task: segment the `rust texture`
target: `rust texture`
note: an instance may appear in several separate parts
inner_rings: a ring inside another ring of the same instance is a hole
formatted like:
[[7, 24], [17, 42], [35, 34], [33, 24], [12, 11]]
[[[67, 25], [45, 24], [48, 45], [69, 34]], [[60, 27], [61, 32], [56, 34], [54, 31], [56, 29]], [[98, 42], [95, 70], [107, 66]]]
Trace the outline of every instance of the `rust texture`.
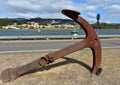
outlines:
[[96, 32], [93, 28], [86, 20], [79, 16], [80, 13], [76, 11], [64, 9], [63, 11], [62, 9], [62, 13], [72, 19], [76, 22], [82, 27], [86, 34], [86, 35], [85, 39], [76, 43], [72, 45], [62, 49], [53, 53], [50, 53], [44, 56], [39, 59], [27, 64], [20, 67], [14, 68], [10, 68], [6, 69], [3, 71], [1, 73], [0, 77], [3, 82], [7, 82], [11, 81], [15, 79], [23, 74], [27, 73], [28, 72], [37, 68], [40, 68], [41, 66], [45, 66], [50, 63], [54, 62], [55, 60], [65, 56], [69, 54], [85, 48], [90, 48], [92, 50], [93, 56], [93, 64], [92, 71], [90, 71], [94, 74], [98, 75], [100, 74], [102, 70], [100, 64], [101, 66], [101, 59], [102, 55], [101, 50], [101, 46], [100, 41]]

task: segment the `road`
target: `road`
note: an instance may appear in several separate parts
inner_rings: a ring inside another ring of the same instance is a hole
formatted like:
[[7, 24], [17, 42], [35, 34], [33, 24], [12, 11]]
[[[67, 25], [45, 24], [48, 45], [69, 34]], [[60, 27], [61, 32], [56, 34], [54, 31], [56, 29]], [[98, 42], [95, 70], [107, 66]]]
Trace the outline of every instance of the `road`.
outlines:
[[[60, 49], [75, 43], [76, 42], [81, 41], [79, 40], [41, 40], [43, 41], [39, 40], [35, 40], [33, 41], [0, 41], [0, 54], [10, 53], [14, 53], [29, 52], [37, 52], [52, 51], [58, 50]], [[103, 49], [108, 48], [106, 49], [111, 49], [120, 48], [120, 39], [115, 39], [111, 40], [113, 39], [109, 40], [111, 39], [107, 39], [105, 40], [101, 40], [102, 46]]]

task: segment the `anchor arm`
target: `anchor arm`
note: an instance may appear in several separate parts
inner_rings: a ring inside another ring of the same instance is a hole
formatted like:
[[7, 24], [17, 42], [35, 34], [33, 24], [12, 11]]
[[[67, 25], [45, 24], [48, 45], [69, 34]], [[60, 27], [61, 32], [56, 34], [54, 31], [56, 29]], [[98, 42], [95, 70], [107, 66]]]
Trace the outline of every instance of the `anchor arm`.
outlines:
[[102, 70], [101, 65], [102, 56], [102, 52], [100, 44], [97, 44], [100, 42], [96, 41], [95, 42], [95, 43], [93, 47], [91, 47], [92, 52], [93, 56], [93, 60], [92, 73], [98, 75], [100, 74]]
[[96, 37], [98, 37], [95, 31], [91, 25], [83, 18], [79, 16], [80, 13], [76, 11], [72, 10], [71, 10], [66, 9], [62, 10], [62, 13], [72, 19], [76, 22], [82, 27], [85, 32], [86, 36], [86, 38], [93, 37], [94, 37], [93, 35], [92, 37], [93, 33], [95, 36]]
[[86, 47], [91, 48], [93, 55], [93, 62], [92, 73], [99, 75], [102, 70], [100, 67], [101, 63], [102, 56], [101, 53], [102, 55], [100, 40], [96, 32], [90, 24], [83, 18], [77, 15], [81, 14], [80, 13], [76, 11], [72, 10], [71, 10], [66, 9], [62, 10], [62, 13], [75, 21], [82, 27], [86, 34], [85, 40], [88, 42], [85, 43]]

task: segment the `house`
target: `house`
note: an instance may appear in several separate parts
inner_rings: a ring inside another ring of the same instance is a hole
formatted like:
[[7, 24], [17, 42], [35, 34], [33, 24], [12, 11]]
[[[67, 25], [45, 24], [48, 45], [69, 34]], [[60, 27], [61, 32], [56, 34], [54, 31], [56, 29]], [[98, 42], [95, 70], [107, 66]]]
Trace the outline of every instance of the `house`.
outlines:
[[3, 29], [20, 29], [18, 28], [17, 27], [17, 23], [15, 23], [11, 25], [3, 26]]

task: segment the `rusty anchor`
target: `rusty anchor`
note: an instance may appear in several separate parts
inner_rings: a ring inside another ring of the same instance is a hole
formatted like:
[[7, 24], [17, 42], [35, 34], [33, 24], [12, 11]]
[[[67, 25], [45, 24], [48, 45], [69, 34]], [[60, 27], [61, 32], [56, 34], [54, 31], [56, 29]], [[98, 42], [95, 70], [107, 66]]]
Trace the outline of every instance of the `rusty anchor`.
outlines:
[[58, 59], [67, 55], [76, 51], [81, 50], [85, 48], [91, 48], [93, 55], [93, 63], [92, 72], [91, 70], [92, 74], [100, 75], [98, 74], [100, 74], [102, 70], [101, 65], [101, 57], [102, 57], [100, 40], [99, 39], [96, 32], [93, 28], [86, 20], [79, 16], [80, 13], [78, 12], [77, 11], [64, 9], [63, 11], [62, 9], [62, 13], [72, 19], [76, 22], [82, 27], [86, 34], [86, 36], [84, 40], [77, 42], [77, 43], [62, 49], [53, 53], [50, 53], [44, 56], [39, 59], [27, 64], [20, 67], [12, 68], [4, 69], [6, 70], [2, 71], [0, 77], [3, 82], [7, 82], [11, 81], [24, 74], [30, 71], [41, 67], [53, 62]]

